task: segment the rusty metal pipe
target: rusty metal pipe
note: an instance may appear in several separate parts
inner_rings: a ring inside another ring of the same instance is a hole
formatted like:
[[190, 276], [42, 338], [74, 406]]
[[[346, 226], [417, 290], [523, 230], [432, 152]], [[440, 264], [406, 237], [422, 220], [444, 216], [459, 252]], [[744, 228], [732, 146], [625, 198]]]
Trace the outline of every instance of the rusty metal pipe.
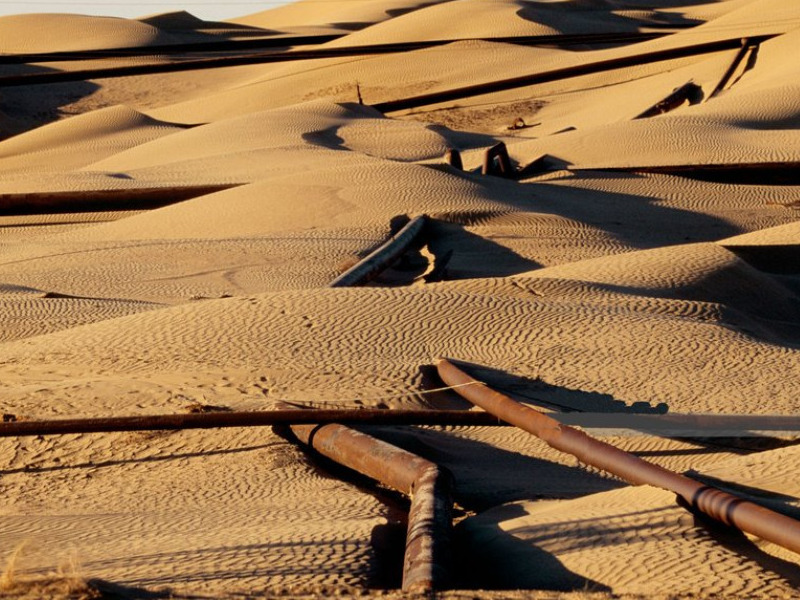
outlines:
[[174, 431], [178, 430], [265, 426], [310, 423], [357, 423], [379, 425], [447, 425], [480, 426], [503, 425], [496, 418], [484, 412], [456, 410], [444, 410], [330, 409], [310, 410], [304, 409], [284, 409], [272, 411], [200, 413], [103, 418], [14, 421], [0, 423], [0, 437], [15, 437], [133, 431]]
[[452, 500], [453, 478], [448, 470], [432, 463], [429, 466], [422, 468], [414, 482], [412, 494], [412, 504], [409, 512], [403, 574], [403, 589], [412, 592], [424, 592], [446, 587], [450, 579], [451, 558]]
[[[411, 497], [411, 508], [409, 513], [402, 587], [407, 592], [425, 592], [444, 588], [449, 578], [450, 547], [449, 542], [452, 523], [452, 477], [448, 471], [427, 460], [368, 435], [338, 424], [323, 425], [292, 425], [291, 429], [298, 439], [330, 459], [406, 494]], [[315, 415], [319, 411], [306, 411]]]
[[456, 391], [466, 399], [501, 419], [535, 435], [557, 450], [571, 454], [584, 463], [600, 469], [636, 485], [647, 484], [673, 492], [685, 500], [692, 508], [726, 524], [796, 552], [800, 554], [800, 522], [736, 496], [704, 484], [654, 464], [587, 435], [489, 388], [483, 384], [464, 386], [475, 380], [447, 360], [441, 358], [437, 365], [440, 376], [449, 385], [459, 385]]

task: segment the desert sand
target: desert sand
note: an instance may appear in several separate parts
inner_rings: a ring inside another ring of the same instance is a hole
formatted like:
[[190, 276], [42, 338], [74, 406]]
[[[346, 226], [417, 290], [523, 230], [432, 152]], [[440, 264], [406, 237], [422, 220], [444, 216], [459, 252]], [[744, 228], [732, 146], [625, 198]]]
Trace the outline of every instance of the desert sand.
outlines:
[[[143, 64], [264, 51], [235, 49], [235, 42], [323, 35], [338, 37], [310, 47], [321, 50], [445, 40], [444, 44], [383, 54], [363, 54], [11, 87], [0, 89], [0, 411], [21, 420], [182, 413], [196, 405], [270, 411], [286, 400], [308, 406], [469, 409], [469, 403], [442, 387], [432, 365], [442, 355], [465, 361], [478, 379], [544, 411], [653, 412], [723, 415], [798, 415], [800, 367], [800, 62], [800, 6], [785, 0], [450, 0], [301, 1], [220, 23], [207, 23], [181, 11], [131, 20], [56, 14], [0, 17], [0, 55], [32, 55], [0, 66], [0, 77]], [[208, 597], [385, 593], [399, 586], [407, 503], [400, 495], [326, 465], [268, 427], [164, 433], [115, 433], [0, 439], [0, 551], [21, 583], [57, 572], [118, 586]], [[795, 597], [800, 583], [799, 555], [694, 516], [664, 490], [632, 485], [581, 464], [518, 429], [483, 427], [373, 427], [368, 432], [449, 468], [456, 479], [455, 582], [452, 597], [592, 596]], [[593, 430], [600, 437], [640, 456], [800, 518], [800, 455], [793, 434], [671, 438], [636, 432]], [[424, 244], [365, 286], [331, 289], [328, 284], [418, 214], [429, 218]], [[512, 178], [480, 173], [484, 152], [504, 141], [515, 169]], [[567, 36], [538, 46], [497, 39], [522, 36]], [[374, 106], [415, 97], [414, 106], [383, 112]], [[461, 151], [463, 170], [444, 158], [449, 148]], [[546, 72], [553, 76], [511, 85], [507, 82]], [[129, 53], [104, 59], [90, 53], [121, 50]]]

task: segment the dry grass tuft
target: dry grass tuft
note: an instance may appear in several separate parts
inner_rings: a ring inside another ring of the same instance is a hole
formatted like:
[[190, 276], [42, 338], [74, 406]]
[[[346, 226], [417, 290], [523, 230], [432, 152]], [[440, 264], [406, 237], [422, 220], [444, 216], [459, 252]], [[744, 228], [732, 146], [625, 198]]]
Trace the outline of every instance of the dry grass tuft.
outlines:
[[57, 600], [91, 600], [100, 598], [101, 594], [80, 576], [79, 564], [76, 556], [72, 557], [54, 573], [47, 575], [19, 575], [17, 568], [25, 546], [24, 542], [14, 550], [9, 557], [4, 570], [0, 578], [0, 598], [6, 598], [20, 600], [26, 599], [51, 598]]

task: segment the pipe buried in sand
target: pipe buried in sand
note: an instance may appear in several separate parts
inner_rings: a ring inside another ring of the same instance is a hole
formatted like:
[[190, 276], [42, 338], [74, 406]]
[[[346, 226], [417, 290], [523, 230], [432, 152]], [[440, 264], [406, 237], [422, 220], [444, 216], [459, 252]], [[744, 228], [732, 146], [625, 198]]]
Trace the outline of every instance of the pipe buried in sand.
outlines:
[[412, 246], [424, 232], [427, 217], [422, 214], [410, 220], [399, 232], [355, 265], [330, 282], [329, 287], [346, 287], [360, 285], [372, 279], [386, 269]]
[[330, 424], [326, 425], [292, 425], [291, 430], [299, 440], [334, 461], [395, 489], [411, 497], [404, 560], [402, 590], [409, 592], [427, 592], [444, 588], [449, 580], [450, 540], [452, 521], [452, 476], [447, 470], [425, 459], [387, 443], [342, 425]]
[[492, 175], [509, 178], [513, 176], [513, 170], [507, 148], [504, 142], [500, 142], [485, 151], [481, 172], [482, 175]]
[[604, 442], [595, 439], [578, 430], [562, 424], [547, 415], [521, 404], [473, 379], [446, 359], [439, 359], [437, 366], [438, 372], [446, 385], [455, 386], [458, 394], [497, 417], [538, 437], [555, 449], [571, 454], [582, 462], [617, 476], [635, 485], [646, 484], [674, 492], [692, 508], [716, 520], [800, 554], [800, 522], [744, 499], [704, 484], [649, 462]]

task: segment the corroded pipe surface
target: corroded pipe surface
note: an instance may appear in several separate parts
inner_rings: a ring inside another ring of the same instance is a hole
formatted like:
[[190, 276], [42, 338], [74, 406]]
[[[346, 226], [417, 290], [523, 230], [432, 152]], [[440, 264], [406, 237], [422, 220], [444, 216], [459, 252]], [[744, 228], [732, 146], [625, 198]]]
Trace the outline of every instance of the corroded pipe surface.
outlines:
[[416, 455], [342, 425], [331, 424], [327, 425], [294, 425], [290, 428], [300, 440], [334, 461], [411, 496], [412, 501], [409, 515], [402, 587], [404, 591], [423, 592], [444, 588], [449, 578], [451, 513], [451, 476], [446, 470]]
[[456, 391], [466, 399], [501, 419], [535, 435], [555, 449], [571, 454], [584, 463], [601, 469], [636, 485], [647, 484], [676, 493], [693, 508], [717, 520], [800, 554], [800, 522], [728, 493], [701, 483], [682, 475], [646, 461], [611, 445], [592, 438], [580, 431], [567, 426], [484, 385], [464, 385], [474, 380], [447, 360], [441, 359], [437, 366], [440, 376], [449, 385], [459, 385]]
[[326, 457], [383, 483], [407, 495], [411, 496], [414, 486], [414, 482], [421, 471], [432, 463], [397, 447], [345, 426], [336, 424], [318, 426], [313, 425], [291, 425], [292, 432], [304, 443]]
[[449, 471], [433, 464], [422, 469], [415, 480], [412, 494], [413, 500], [409, 514], [403, 574], [403, 589], [412, 592], [422, 592], [446, 586], [450, 576], [451, 562], [450, 544], [451, 540], [453, 478]]

